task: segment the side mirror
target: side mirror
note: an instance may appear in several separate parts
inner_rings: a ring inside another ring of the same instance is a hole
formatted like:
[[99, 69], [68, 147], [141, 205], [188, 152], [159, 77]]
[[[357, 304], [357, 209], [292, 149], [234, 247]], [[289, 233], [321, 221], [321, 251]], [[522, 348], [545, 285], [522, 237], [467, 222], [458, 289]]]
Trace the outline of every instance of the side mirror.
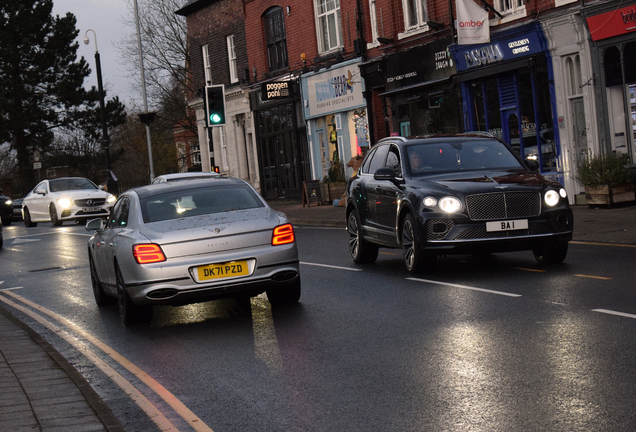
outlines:
[[87, 231], [101, 231], [105, 228], [105, 224], [104, 219], [101, 218], [97, 219], [93, 219], [87, 222], [87, 223], [85, 227]]
[[525, 162], [528, 167], [531, 171], [535, 172], [539, 171], [540, 166], [538, 161], [529, 159], [525, 159]]
[[383, 180], [390, 181], [397, 185], [403, 184], [405, 180], [400, 180], [396, 178], [395, 172], [390, 168], [386, 167], [382, 167], [377, 170], [374, 174], [374, 180]]

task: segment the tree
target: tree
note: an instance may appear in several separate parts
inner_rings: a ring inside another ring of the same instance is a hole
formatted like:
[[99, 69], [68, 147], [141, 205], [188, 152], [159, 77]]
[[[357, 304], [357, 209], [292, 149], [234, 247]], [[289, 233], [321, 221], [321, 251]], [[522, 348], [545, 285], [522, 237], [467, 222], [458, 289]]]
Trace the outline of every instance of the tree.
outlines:
[[[185, 18], [173, 13], [183, 5], [183, 0], [140, 0], [138, 4], [140, 33], [144, 63], [145, 78], [149, 105], [158, 110], [158, 119], [162, 122], [154, 127], [167, 132], [177, 125], [191, 131], [196, 135], [197, 131], [196, 119], [192, 116], [186, 116], [187, 111], [186, 100], [188, 94], [193, 94], [186, 67], [189, 63], [189, 56], [187, 46], [187, 30]], [[131, 0], [129, 16], [124, 21], [132, 31], [121, 40], [119, 49], [125, 64], [129, 66], [130, 76], [140, 79], [139, 56], [134, 8]]]
[[83, 81], [91, 72], [84, 58], [77, 59], [78, 43], [74, 41], [79, 32], [76, 28], [76, 20], [73, 14], [67, 13], [64, 17], [52, 16], [52, 0], [3, 0], [0, 4], [0, 75], [0, 143], [9, 143], [16, 152], [18, 164], [18, 172], [22, 181], [33, 182], [33, 172], [30, 165], [30, 159], [33, 149], [46, 150], [54, 140], [54, 128], [66, 125], [77, 118], [86, 103], [97, 98], [95, 90], [88, 91], [83, 88]]

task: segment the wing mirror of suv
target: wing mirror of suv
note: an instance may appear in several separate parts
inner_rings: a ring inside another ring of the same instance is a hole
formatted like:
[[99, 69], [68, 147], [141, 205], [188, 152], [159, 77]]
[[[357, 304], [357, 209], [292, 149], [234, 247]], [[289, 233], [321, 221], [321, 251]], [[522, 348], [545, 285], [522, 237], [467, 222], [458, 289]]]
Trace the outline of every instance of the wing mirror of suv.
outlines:
[[100, 219], [93, 219], [87, 222], [85, 227], [87, 231], [102, 231], [104, 228], [105, 224], [103, 219], [99, 218]]
[[540, 167], [540, 166], [538, 161], [529, 159], [525, 159], [525, 162], [528, 167], [531, 171], [535, 172], [539, 171]]
[[403, 179], [398, 179], [393, 169], [387, 167], [383, 167], [378, 169], [374, 174], [374, 180], [385, 180], [390, 181], [395, 184], [398, 185], [405, 183]]

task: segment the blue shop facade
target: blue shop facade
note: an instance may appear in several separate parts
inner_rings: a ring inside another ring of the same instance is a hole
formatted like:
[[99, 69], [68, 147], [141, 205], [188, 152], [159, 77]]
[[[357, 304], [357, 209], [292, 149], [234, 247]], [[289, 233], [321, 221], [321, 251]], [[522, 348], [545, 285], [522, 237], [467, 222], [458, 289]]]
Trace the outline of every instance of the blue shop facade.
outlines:
[[466, 131], [489, 132], [502, 139], [527, 159], [538, 161], [542, 174], [563, 182], [563, 173], [556, 107], [553, 70], [548, 45], [539, 22], [535, 22], [491, 34], [491, 43], [475, 45], [451, 45], [451, 51], [456, 64], [457, 73], [454, 77], [455, 85], [459, 85], [462, 98], [463, 124]]

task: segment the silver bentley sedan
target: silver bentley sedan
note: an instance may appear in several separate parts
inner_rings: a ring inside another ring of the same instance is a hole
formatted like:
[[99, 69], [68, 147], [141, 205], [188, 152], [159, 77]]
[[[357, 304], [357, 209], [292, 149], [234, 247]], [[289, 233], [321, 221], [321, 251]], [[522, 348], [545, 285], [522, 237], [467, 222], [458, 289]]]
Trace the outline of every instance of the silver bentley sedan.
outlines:
[[85, 229], [95, 232], [88, 242], [88, 253], [93, 291], [97, 305], [102, 306], [117, 299], [121, 320], [125, 325], [152, 319], [152, 305], [181, 305], [229, 297], [245, 299], [265, 292], [272, 305], [298, 302], [301, 291], [298, 254], [293, 227], [284, 214], [273, 210], [259, 194], [245, 181], [235, 178], [221, 178], [211, 182], [207, 180], [192, 180], [151, 185], [130, 190], [120, 195], [107, 221], [100, 219], [90, 220]]

